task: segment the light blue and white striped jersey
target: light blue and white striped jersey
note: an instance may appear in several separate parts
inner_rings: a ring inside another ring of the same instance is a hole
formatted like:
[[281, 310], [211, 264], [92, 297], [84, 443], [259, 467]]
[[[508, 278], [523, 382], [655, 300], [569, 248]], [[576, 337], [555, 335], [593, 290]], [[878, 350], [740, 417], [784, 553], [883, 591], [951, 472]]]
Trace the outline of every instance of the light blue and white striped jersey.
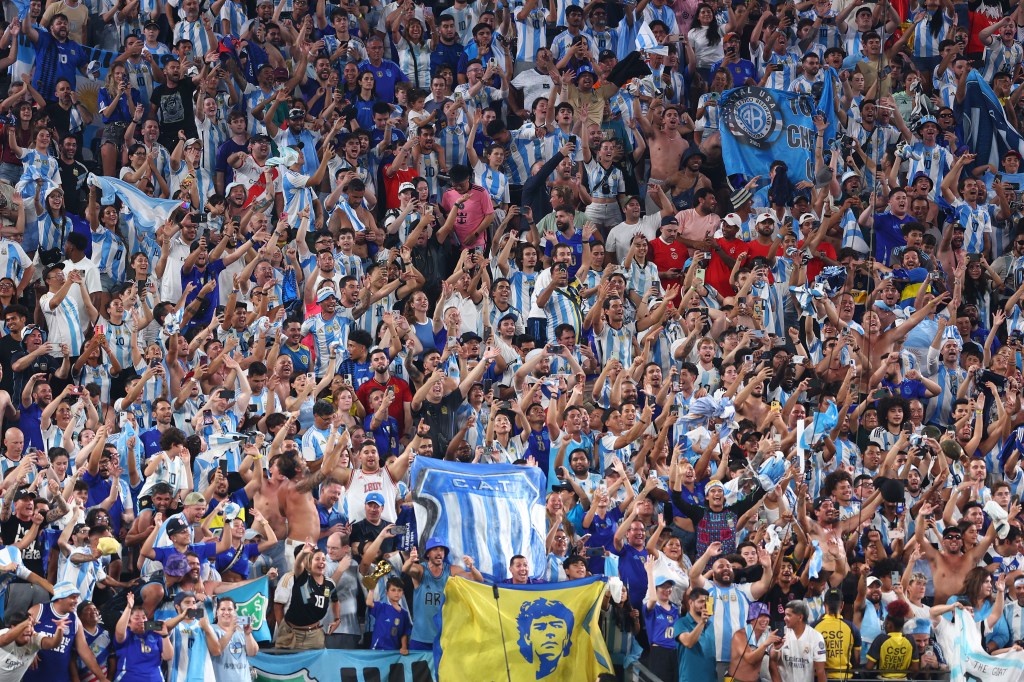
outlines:
[[[90, 383], [94, 383], [98, 385], [100, 389], [100, 399], [103, 404], [110, 404], [110, 391], [112, 380], [110, 373], [110, 365], [101, 361], [99, 365], [93, 366], [87, 362], [82, 368], [80, 374], [79, 385], [87, 385]], [[121, 366], [128, 368], [131, 364]]]
[[330, 429], [318, 429], [315, 424], [310, 426], [302, 436], [301, 445], [301, 452], [305, 461], [314, 461], [322, 459], [326, 454], [326, 444], [330, 433]]
[[698, 107], [705, 107], [704, 114], [698, 121], [703, 124], [704, 131], [709, 131], [718, 130], [720, 109], [718, 106], [708, 106], [708, 102], [713, 100], [717, 103], [721, 93], [713, 92], [709, 92], [700, 96], [699, 100]]
[[437, 151], [432, 151], [428, 154], [421, 154], [417, 162], [417, 169], [420, 175], [427, 181], [428, 189], [428, 195], [432, 200], [437, 201], [440, 199], [440, 186], [439, 175], [441, 171], [439, 157]]
[[944, 8], [927, 13], [933, 16], [937, 12], [942, 12], [942, 24], [936, 36], [930, 31], [931, 17], [927, 18], [914, 26], [914, 41], [912, 53], [914, 57], [932, 57], [940, 55], [939, 46], [941, 41], [952, 37], [954, 17], [946, 14]]
[[327, 368], [329, 362], [330, 348], [333, 344], [339, 344], [342, 350], [346, 349], [349, 331], [353, 323], [352, 319], [337, 313], [329, 320], [324, 320], [322, 313], [306, 319], [301, 328], [301, 335], [312, 334], [314, 338], [316, 355], [316, 368], [315, 373], [317, 377], [322, 377]]
[[790, 47], [785, 54], [781, 55], [773, 51], [768, 60], [763, 60], [763, 53], [759, 50], [756, 55], [756, 64], [759, 74], [764, 75], [766, 64], [780, 64], [782, 68], [773, 72], [767, 80], [765, 87], [784, 90], [788, 90], [791, 83], [798, 76], [800, 60], [802, 55], [798, 49]]
[[210, 42], [207, 32], [201, 21], [198, 20], [193, 22], [182, 19], [174, 26], [173, 33], [173, 43], [176, 44], [183, 40], [189, 40], [193, 46], [192, 54], [200, 58], [208, 52], [214, 47]]
[[920, 172], [926, 173], [934, 184], [933, 190], [929, 195], [929, 199], [934, 199], [936, 191], [941, 185], [942, 179], [951, 167], [954, 159], [949, 150], [938, 145], [928, 148], [919, 140], [915, 140], [910, 150], [916, 158], [909, 158], [909, 165], [908, 178], [914, 178]]
[[182, 620], [170, 633], [170, 639], [174, 653], [172, 658], [168, 663], [168, 673], [167, 682], [198, 682], [202, 680], [215, 680], [214, 671], [205, 636], [199, 620]]
[[298, 215], [303, 209], [313, 210], [313, 192], [307, 185], [309, 176], [297, 171], [281, 168], [283, 172], [282, 181], [282, 192], [284, 196], [285, 212], [290, 216]]
[[597, 349], [596, 353], [599, 364], [603, 365], [611, 359], [617, 359], [627, 367], [631, 365], [634, 357], [633, 341], [636, 335], [635, 328], [630, 324], [625, 324], [619, 329], [614, 328], [606, 321], [601, 332], [594, 332], [594, 342]]
[[530, 310], [534, 286], [538, 273], [525, 273], [519, 270], [514, 263], [510, 263], [510, 272], [508, 277], [512, 291], [510, 302], [513, 307], [522, 310], [528, 311]]
[[335, 263], [338, 271], [342, 277], [351, 275], [359, 279], [363, 277], [365, 273], [362, 260], [359, 256], [353, 255], [347, 255], [341, 252], [335, 253]]
[[430, 73], [431, 50], [428, 43], [412, 44], [403, 38], [397, 45], [398, 64], [401, 69], [409, 78], [412, 85], [420, 89], [425, 89], [429, 88], [431, 78]]
[[49, 180], [55, 184], [60, 184], [59, 168], [56, 158], [45, 153], [41, 153], [34, 149], [24, 149], [21, 157], [22, 165], [22, 178], [44, 178]]
[[[841, 35], [835, 22], [827, 23], [823, 21], [819, 27], [816, 38], [816, 42], [824, 46], [826, 49], [834, 47], [842, 47], [844, 43], [842, 33]], [[813, 8], [807, 10], [799, 13], [800, 18], [808, 18], [813, 21], [818, 14]], [[835, 9], [831, 9], [826, 13], [820, 16], [824, 18], [834, 19], [839, 14]], [[823, 51], [818, 53], [819, 59], [824, 57]]]
[[195, 209], [201, 212], [205, 211], [205, 203], [208, 197], [215, 192], [213, 181], [214, 173], [206, 168], [201, 164], [193, 169], [189, 169], [188, 164], [182, 161], [177, 171], [171, 170], [171, 174], [168, 179], [169, 188], [172, 194], [178, 191], [183, 180], [191, 174], [193, 178], [200, 204]]
[[753, 600], [750, 584], [734, 584], [726, 587], [717, 585], [713, 581], [705, 582], [705, 588], [714, 599], [713, 629], [715, 636], [715, 647], [716, 661], [723, 662], [731, 662], [731, 642], [733, 633], [744, 626], [749, 605]]
[[376, 338], [376, 331], [383, 319], [384, 312], [394, 311], [395, 297], [394, 293], [392, 293], [369, 306], [366, 312], [357, 321], [356, 326], [368, 332]]
[[478, 161], [474, 168], [476, 183], [483, 187], [487, 191], [495, 205], [506, 204], [510, 202], [509, 191], [509, 184], [507, 176], [499, 170], [495, 170], [491, 168], [482, 161]]
[[1024, 48], [1019, 42], [1013, 42], [1007, 47], [998, 37], [992, 44], [985, 49], [983, 79], [987, 82], [991, 82], [996, 73], [1003, 71], [1013, 74], [1018, 66], [1024, 61]]
[[950, 423], [950, 417], [955, 400], [960, 387], [968, 378], [967, 371], [957, 365], [950, 369], [944, 363], [940, 362], [934, 375], [929, 377], [939, 385], [941, 390], [938, 396], [928, 401], [926, 413], [926, 422], [944, 428]]
[[[209, 443], [212, 437], [222, 434], [236, 433], [244, 415], [239, 415], [233, 407], [222, 414], [211, 414], [214, 424], [202, 426], [199, 433]], [[241, 459], [238, 447], [231, 447], [224, 452], [223, 457], [227, 464], [228, 472], [237, 472]], [[193, 481], [206, 481], [207, 470], [196, 471], [199, 463], [203, 461], [197, 457], [193, 475]]]
[[[560, 33], [553, 38], [551, 43], [550, 48], [555, 57], [556, 62], [561, 60], [571, 47], [575, 37], [567, 30]], [[589, 42], [588, 46], [593, 59], [597, 59], [598, 54], [595, 51], [595, 46]]]
[[270, 92], [265, 92], [258, 86], [250, 86], [242, 96], [243, 111], [249, 112], [249, 131], [250, 135], [261, 134], [266, 134], [266, 128], [264, 123], [255, 118], [252, 114], [266, 100], [275, 96], [276, 90], [271, 88]]
[[666, 3], [659, 7], [652, 2], [645, 7], [642, 16], [642, 21], [648, 24], [652, 21], [657, 20], [661, 21], [667, 25], [669, 35], [679, 34], [679, 29], [675, 11], [670, 3]]
[[0, 277], [9, 277], [14, 281], [16, 286], [20, 281], [25, 271], [33, 263], [25, 253], [21, 245], [5, 238], [0, 238]]
[[67, 558], [61, 552], [58, 568], [58, 582], [71, 582], [80, 590], [81, 599], [91, 601], [94, 589], [98, 581], [104, 580], [107, 576], [98, 557], [92, 560], [81, 563], [74, 563], [70, 558], [77, 555], [91, 556], [91, 549], [87, 547], [74, 547]]
[[617, 199], [618, 195], [625, 193], [625, 185], [622, 171], [614, 165], [607, 169], [602, 166], [595, 157], [584, 167], [587, 174], [587, 186], [592, 197], [599, 199]]
[[569, 324], [576, 330], [577, 336], [582, 332], [583, 316], [581, 306], [582, 300], [580, 296], [581, 286], [577, 279], [569, 283], [565, 288], [556, 288], [552, 293], [547, 304], [543, 309], [547, 319], [547, 337], [551, 339], [556, 338], [555, 329], [562, 324]]
[[202, 143], [202, 152], [200, 158], [200, 165], [212, 179], [215, 169], [218, 148], [231, 136], [226, 120], [218, 115], [217, 121], [206, 118], [202, 121], [196, 121], [199, 137]]
[[518, 37], [517, 51], [515, 56], [516, 62], [533, 62], [536, 58], [537, 51], [547, 46], [546, 32], [548, 12], [545, 8], [546, 3], [538, 3], [523, 22], [518, 19], [518, 14], [526, 3], [522, 0], [511, 0], [509, 8], [515, 21], [516, 30]]
[[111, 350], [122, 368], [127, 368], [133, 365], [131, 350], [131, 335], [133, 324], [127, 321], [122, 322], [122, 324], [117, 325], [104, 318], [102, 322], [106, 330], [106, 334]]
[[110, 277], [116, 282], [123, 282], [127, 268], [127, 250], [123, 242], [118, 236], [102, 225], [98, 225], [92, 233], [92, 254], [91, 258], [101, 273]]
[[458, 164], [467, 165], [468, 160], [467, 151], [468, 130], [465, 123], [456, 123], [441, 129], [438, 134], [438, 143], [443, 150], [448, 167]]
[[630, 30], [624, 16], [618, 27], [608, 28], [604, 31], [596, 31], [589, 24], [584, 27], [583, 34], [588, 37], [588, 42], [596, 47], [599, 55], [605, 50], [609, 50], [617, 54], [620, 43], [625, 35], [629, 34]]
[[642, 266], [634, 259], [631, 263], [627, 278], [628, 287], [627, 291], [635, 291], [642, 295], [647, 292], [650, 287], [655, 286], [660, 295], [661, 290], [660, 279], [658, 275], [657, 266], [652, 262], [648, 262]]
[[140, 97], [140, 103], [147, 108], [154, 88], [152, 69], [149, 64], [145, 59], [140, 59], [138, 63], [134, 63], [129, 59], [122, 62], [126, 70], [130, 83], [138, 90]]
[[991, 215], [986, 204], [979, 204], [972, 208], [971, 206], [961, 199], [957, 199], [952, 204], [956, 221], [965, 228], [964, 247], [968, 253], [981, 253], [983, 246], [983, 233], [992, 233]]
[[523, 184], [530, 174], [530, 168], [536, 161], [544, 159], [544, 139], [538, 139], [535, 124], [526, 122], [517, 130], [510, 131], [511, 142], [506, 148], [507, 154], [505, 164], [505, 170], [511, 184]]
[[43, 311], [49, 332], [48, 341], [55, 344], [65, 343], [70, 347], [70, 356], [74, 357], [81, 354], [84, 343], [84, 337], [78, 307], [72, 296], [66, 295], [52, 311], [48, 305], [55, 294], [48, 292], [39, 299], [39, 306]]
[[472, 29], [479, 20], [479, 15], [476, 8], [476, 2], [468, 2], [466, 9], [459, 9], [453, 5], [444, 11], [444, 14], [450, 15], [454, 18], [456, 31], [461, 42], [464, 46], [469, 44], [473, 40]]
[[233, 36], [237, 37], [241, 36], [242, 28], [248, 20], [245, 7], [234, 0], [228, 0], [222, 6], [217, 24], [218, 32], [223, 32], [223, 21], [227, 20], [229, 25], [227, 33]]

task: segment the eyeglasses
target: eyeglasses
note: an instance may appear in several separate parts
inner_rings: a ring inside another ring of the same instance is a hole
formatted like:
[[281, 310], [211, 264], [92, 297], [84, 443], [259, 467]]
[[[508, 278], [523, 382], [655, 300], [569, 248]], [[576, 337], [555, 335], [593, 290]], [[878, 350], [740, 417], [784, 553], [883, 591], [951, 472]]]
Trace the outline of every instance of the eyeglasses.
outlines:
[[949, 535], [944, 539], [949, 540], [962, 540], [962, 536], [958, 535]]
[[940, 113], [938, 116], [941, 118], [952, 118], [954, 114], [950, 113]]

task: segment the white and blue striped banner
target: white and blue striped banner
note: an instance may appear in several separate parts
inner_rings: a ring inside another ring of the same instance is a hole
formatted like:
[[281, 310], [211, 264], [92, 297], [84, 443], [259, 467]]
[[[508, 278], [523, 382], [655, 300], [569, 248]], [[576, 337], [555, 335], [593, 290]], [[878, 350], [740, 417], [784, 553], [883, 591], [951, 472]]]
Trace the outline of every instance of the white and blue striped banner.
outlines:
[[982, 646], [980, 628], [970, 614], [962, 610], [955, 611], [956, 622], [952, 623], [942, 618], [936, 629], [936, 638], [950, 667], [950, 680], [972, 682], [995, 680], [1002, 682], [1024, 682], [1024, 652], [1012, 651], [998, 655], [988, 654]]
[[450, 562], [459, 565], [465, 555], [472, 556], [477, 567], [488, 581], [499, 581], [508, 577], [508, 563], [514, 555], [522, 555], [528, 559], [532, 577], [542, 577], [546, 565], [545, 476], [538, 467], [495, 464], [466, 464], [420, 457], [415, 460], [410, 476], [419, 539], [438, 538], [450, 549]]
[[992, 89], [976, 70], [971, 70], [967, 77], [964, 99], [961, 108], [961, 125], [964, 132], [964, 145], [976, 155], [974, 165], [992, 164], [996, 168], [1001, 167], [1001, 158], [1008, 150], [1015, 150], [1024, 155], [1024, 138], [1008, 121], [1001, 103]]
[[143, 233], [151, 235], [161, 226], [176, 209], [188, 209], [188, 204], [177, 200], [153, 198], [145, 194], [135, 186], [115, 178], [90, 174], [87, 183], [98, 188], [102, 194], [100, 202], [103, 205], [113, 205], [115, 198], [120, 198], [123, 204], [131, 211], [135, 224]]

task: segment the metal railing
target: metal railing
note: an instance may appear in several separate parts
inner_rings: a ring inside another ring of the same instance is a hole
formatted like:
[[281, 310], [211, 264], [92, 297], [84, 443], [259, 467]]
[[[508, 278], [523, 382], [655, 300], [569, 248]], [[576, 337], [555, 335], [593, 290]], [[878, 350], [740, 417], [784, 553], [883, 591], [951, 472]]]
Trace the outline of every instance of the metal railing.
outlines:
[[[887, 674], [901, 674], [907, 679], [922, 679], [921, 675], [928, 675], [928, 679], [937, 682], [950, 682], [950, 671], [925, 671], [917, 673], [907, 673], [903, 671], [859, 668], [855, 668], [851, 670], [827, 669], [826, 674], [830, 681], [857, 682], [876, 682], [887, 679], [880, 676]], [[676, 682], [673, 680], [662, 680], [638, 661], [626, 671], [624, 676], [625, 682]]]

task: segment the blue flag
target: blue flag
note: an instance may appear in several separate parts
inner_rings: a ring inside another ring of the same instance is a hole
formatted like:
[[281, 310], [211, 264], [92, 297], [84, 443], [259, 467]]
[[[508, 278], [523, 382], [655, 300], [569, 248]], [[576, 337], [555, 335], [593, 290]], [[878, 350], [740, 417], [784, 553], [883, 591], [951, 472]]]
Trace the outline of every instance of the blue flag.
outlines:
[[998, 169], [1002, 158], [1008, 150], [1015, 150], [1024, 155], [1024, 138], [1007, 120], [1003, 107], [993, 90], [977, 71], [972, 69], [967, 77], [964, 99], [960, 109], [961, 126], [964, 133], [964, 145], [976, 155], [974, 165], [991, 164]]
[[544, 503], [545, 477], [538, 467], [495, 464], [466, 464], [420, 457], [414, 462], [410, 476], [419, 538], [438, 538], [450, 549], [450, 562], [459, 564], [464, 556], [472, 556], [477, 567], [488, 581], [498, 581], [508, 577], [508, 563], [515, 554], [528, 558], [532, 578], [543, 576], [547, 561], [545, 545], [546, 527]]
[[[266, 642], [272, 640], [266, 617], [270, 606], [268, 578], [265, 576], [258, 579], [222, 593], [218, 597], [230, 597], [235, 602], [237, 615], [243, 617], [248, 617], [252, 627], [254, 639], [258, 642]], [[208, 616], [212, 623], [214, 615], [212, 607], [207, 607]]]
[[834, 71], [827, 67], [819, 95], [800, 94], [774, 89], [746, 86], [723, 92], [720, 107], [720, 127], [723, 157], [728, 175], [740, 174], [749, 178], [758, 175], [766, 177], [771, 163], [778, 160], [786, 163], [790, 180], [794, 183], [814, 177], [814, 145], [818, 133], [813, 121], [814, 114], [822, 110], [828, 123], [825, 146], [835, 137], [835, 124], [832, 79]]

